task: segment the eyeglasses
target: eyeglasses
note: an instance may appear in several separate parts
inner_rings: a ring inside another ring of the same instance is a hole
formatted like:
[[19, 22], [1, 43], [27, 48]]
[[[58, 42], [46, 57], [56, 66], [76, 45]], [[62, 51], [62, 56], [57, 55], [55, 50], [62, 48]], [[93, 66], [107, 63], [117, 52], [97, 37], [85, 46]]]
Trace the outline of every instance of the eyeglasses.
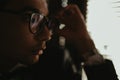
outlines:
[[49, 28], [47, 29], [52, 29], [51, 25], [51, 21], [46, 17], [42, 14], [37, 12], [27, 13], [23, 12], [19, 12], [10, 10], [0, 10], [0, 12], [4, 13], [8, 13], [17, 15], [26, 16], [24, 17], [29, 18], [29, 29], [32, 34], [36, 34], [41, 32], [44, 28], [46, 26]]
[[46, 25], [48, 29], [52, 29], [50, 27], [50, 22], [47, 17], [46, 17], [43, 15], [39, 13], [32, 13], [30, 17], [29, 24], [29, 28], [31, 33], [36, 34], [39, 32], [41, 32], [44, 28]]

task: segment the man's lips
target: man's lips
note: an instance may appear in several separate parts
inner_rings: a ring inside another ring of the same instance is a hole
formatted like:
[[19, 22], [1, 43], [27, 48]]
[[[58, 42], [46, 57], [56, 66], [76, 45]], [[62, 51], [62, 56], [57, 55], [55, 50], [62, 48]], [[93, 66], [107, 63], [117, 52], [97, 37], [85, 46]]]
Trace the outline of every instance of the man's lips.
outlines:
[[38, 45], [32, 50], [34, 56], [35, 55], [39, 55], [43, 54], [43, 50], [47, 49], [46, 48], [46, 42], [44, 40], [42, 43]]
[[43, 50], [39, 50], [38, 53], [38, 55], [42, 55], [43, 54]]
[[43, 54], [43, 50], [41, 49], [36, 49], [38, 50], [34, 50], [32, 51], [33, 55], [39, 55]]

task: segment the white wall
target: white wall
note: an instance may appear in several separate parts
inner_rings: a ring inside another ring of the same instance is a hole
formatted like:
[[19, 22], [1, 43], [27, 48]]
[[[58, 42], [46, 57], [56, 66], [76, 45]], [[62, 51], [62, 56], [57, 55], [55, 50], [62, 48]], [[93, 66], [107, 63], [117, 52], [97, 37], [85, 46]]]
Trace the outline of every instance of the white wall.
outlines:
[[88, 5], [88, 13], [87, 18], [88, 16], [87, 21], [88, 29], [91, 33], [91, 35], [93, 39], [95, 42], [96, 46], [101, 53], [104, 54], [109, 55], [110, 59], [112, 59], [113, 62], [117, 73], [120, 78], [120, 16], [119, 18], [120, 14], [120, 13], [117, 12], [120, 12], [120, 8], [115, 8], [115, 7], [120, 5], [120, 3], [112, 3], [117, 1], [119, 0], [89, 0]]

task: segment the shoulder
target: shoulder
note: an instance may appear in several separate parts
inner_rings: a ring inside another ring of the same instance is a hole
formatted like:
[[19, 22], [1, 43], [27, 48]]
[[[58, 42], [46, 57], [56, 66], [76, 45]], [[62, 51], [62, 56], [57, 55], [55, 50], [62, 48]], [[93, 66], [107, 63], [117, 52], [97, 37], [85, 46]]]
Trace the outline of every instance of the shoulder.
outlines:
[[[87, 66], [85, 66], [85, 70], [88, 76], [93, 77], [96, 79], [94, 80], [99, 80], [100, 79], [101, 80], [118, 80], [116, 71], [113, 63], [112, 60], [108, 59], [104, 59], [106, 60], [102, 63], [97, 65]], [[99, 79], [98, 79], [98, 78], [99, 78]]]

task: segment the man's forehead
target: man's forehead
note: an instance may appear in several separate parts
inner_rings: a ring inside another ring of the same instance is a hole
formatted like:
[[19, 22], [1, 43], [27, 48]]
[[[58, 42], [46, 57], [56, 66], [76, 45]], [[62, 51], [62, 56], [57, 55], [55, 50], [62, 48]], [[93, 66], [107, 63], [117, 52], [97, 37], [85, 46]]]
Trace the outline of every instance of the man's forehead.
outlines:
[[47, 7], [48, 9], [46, 0], [0, 0], [0, 3], [2, 3], [2, 2], [6, 4], [7, 2], [7, 5], [5, 5], [6, 10], [7, 9], [17, 10], [15, 11], [26, 9], [26, 7], [29, 8], [27, 7], [39, 10], [41, 12], [46, 15], [48, 12], [48, 11]]

